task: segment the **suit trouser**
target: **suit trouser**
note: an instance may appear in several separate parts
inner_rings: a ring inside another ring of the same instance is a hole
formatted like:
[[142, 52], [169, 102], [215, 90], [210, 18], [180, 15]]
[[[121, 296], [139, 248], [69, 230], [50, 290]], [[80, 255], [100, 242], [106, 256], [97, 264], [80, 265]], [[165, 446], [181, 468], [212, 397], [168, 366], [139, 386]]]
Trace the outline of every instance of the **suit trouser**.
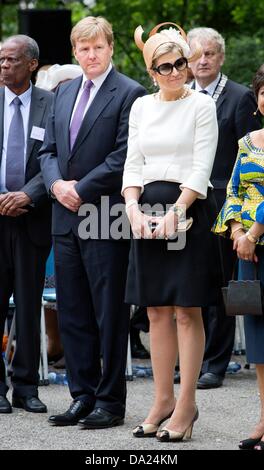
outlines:
[[[56, 276], [57, 300], [61, 336], [63, 344], [70, 391], [73, 398], [81, 398], [89, 405], [103, 408], [112, 413], [123, 416], [125, 412], [126, 389], [125, 376], [129, 322], [129, 306], [124, 303], [124, 295], [127, 271], [129, 245], [128, 241], [96, 240], [81, 240], [71, 232], [67, 235], [54, 237], [55, 268]], [[100, 354], [102, 354], [103, 365], [101, 368]]]
[[[205, 351], [202, 368], [202, 373], [211, 372], [224, 377], [231, 356], [234, 343], [235, 329], [235, 318], [226, 316], [222, 297], [221, 288], [219, 287], [218, 299], [216, 304], [202, 309], [206, 340]], [[214, 234], [212, 234], [214, 250], [221, 252], [222, 264], [219, 257], [218, 260], [219, 265], [215, 268], [218, 272], [222, 272], [222, 286], [227, 285], [228, 281], [232, 278], [236, 259], [236, 254], [233, 250], [231, 241]], [[215, 219], [221, 209], [224, 202], [226, 193], [224, 189], [214, 190], [216, 204], [216, 208]]]
[[[41, 247], [37, 246], [30, 240], [23, 217], [0, 217], [0, 343], [3, 337], [5, 321], [9, 307], [9, 298], [13, 293], [16, 307], [16, 347], [12, 365], [12, 382], [14, 395], [27, 396], [37, 395], [39, 377], [38, 372], [40, 356], [40, 326], [41, 300], [45, 276], [45, 264], [51, 246]], [[0, 362], [0, 394], [5, 394], [8, 388], [5, 382], [5, 366], [2, 356]]]

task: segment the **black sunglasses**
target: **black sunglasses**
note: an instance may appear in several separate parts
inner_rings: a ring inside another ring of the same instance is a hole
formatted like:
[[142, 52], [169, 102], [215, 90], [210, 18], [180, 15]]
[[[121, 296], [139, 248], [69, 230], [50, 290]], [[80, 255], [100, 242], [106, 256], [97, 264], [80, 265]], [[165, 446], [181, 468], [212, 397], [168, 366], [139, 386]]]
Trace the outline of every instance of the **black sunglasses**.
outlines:
[[188, 63], [187, 59], [184, 57], [180, 57], [182, 58], [177, 59], [174, 64], [168, 63], [164, 63], [156, 67], [153, 67], [153, 70], [161, 75], [165, 76], [169, 75], [173, 72], [173, 68], [176, 68], [177, 71], [182, 71], [187, 67]]

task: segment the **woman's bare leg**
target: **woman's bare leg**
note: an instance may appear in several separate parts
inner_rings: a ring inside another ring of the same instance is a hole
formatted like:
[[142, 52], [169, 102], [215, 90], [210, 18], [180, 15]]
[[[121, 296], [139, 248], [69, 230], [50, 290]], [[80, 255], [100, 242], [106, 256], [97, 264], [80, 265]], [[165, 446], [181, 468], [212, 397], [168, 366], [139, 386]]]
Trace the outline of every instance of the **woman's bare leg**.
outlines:
[[182, 432], [188, 428], [192, 421], [196, 412], [195, 396], [196, 390], [196, 386], [200, 371], [203, 359], [205, 344], [205, 337], [202, 317], [200, 308], [190, 308], [176, 307], [176, 313], [180, 369], [181, 378], [180, 391], [175, 410], [169, 422], [166, 426], [169, 430]]
[[148, 307], [148, 315], [150, 323], [150, 348], [155, 390], [155, 394], [154, 403], [147, 417], [144, 422], [147, 423], [158, 424], [160, 420], [169, 414], [173, 409], [175, 405], [174, 388], [174, 373], [177, 357], [177, 332], [176, 323], [174, 317], [174, 307]]

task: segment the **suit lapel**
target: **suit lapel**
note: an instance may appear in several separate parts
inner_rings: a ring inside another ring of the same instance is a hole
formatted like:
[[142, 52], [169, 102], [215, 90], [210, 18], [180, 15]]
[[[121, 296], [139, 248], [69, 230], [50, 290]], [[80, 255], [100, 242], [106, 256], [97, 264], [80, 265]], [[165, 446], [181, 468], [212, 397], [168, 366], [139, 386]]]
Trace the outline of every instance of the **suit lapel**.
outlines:
[[[228, 87], [228, 80], [226, 84], [226, 85], [223, 89], [216, 102], [216, 105], [217, 111], [219, 110], [226, 98], [226, 87]], [[193, 81], [190, 88], [195, 90], [195, 81]]]
[[62, 99], [61, 122], [61, 127], [60, 127], [64, 141], [67, 147], [67, 155], [71, 155], [70, 148], [70, 134], [69, 132], [72, 113], [74, 106], [82, 81], [82, 76], [74, 80], [70, 83], [70, 87], [68, 91], [62, 94]]
[[45, 109], [45, 104], [43, 99], [42, 96], [38, 96], [37, 90], [36, 90], [34, 86], [32, 88], [32, 93], [30, 107], [28, 126], [27, 144], [26, 157], [26, 163], [29, 160], [33, 147], [35, 143], [35, 139], [30, 137], [31, 136], [32, 128], [33, 126], [37, 126], [40, 127]]
[[116, 72], [113, 68], [100, 88], [86, 114], [81, 125], [80, 129], [71, 153], [69, 158], [71, 158], [87, 136], [98, 118], [104, 110], [109, 104], [115, 96], [114, 91], [116, 88]]
[[224, 102], [226, 98], [226, 86], [222, 91], [216, 103], [216, 105], [217, 111], [218, 111]]

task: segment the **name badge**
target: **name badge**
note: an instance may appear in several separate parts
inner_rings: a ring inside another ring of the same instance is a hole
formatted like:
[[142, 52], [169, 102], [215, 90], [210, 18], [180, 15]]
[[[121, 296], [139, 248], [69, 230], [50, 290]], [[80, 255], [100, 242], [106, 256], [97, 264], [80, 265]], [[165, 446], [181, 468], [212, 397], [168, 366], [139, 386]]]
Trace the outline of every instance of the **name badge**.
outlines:
[[44, 140], [45, 130], [46, 129], [37, 126], [33, 126], [32, 129], [31, 133], [30, 138], [42, 141]]

